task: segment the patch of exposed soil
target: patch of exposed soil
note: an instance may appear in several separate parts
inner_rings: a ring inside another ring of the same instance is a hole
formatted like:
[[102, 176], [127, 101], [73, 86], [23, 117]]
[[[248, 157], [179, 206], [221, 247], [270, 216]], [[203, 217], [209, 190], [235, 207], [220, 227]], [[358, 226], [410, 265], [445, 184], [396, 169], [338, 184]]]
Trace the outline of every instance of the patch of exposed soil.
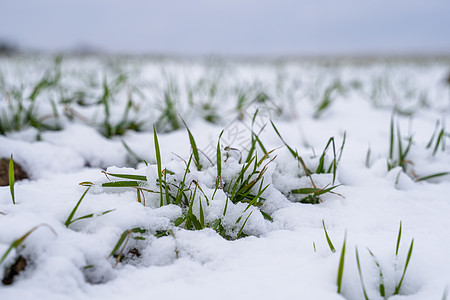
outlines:
[[[10, 160], [5, 158], [1, 158], [0, 161], [0, 186], [8, 186], [9, 184], [9, 164]], [[14, 162], [14, 171], [15, 181], [17, 181], [28, 178], [28, 175], [22, 167], [21, 165], [20, 165], [16, 162]]]
[[2, 283], [5, 285], [9, 285], [13, 283], [16, 276], [26, 268], [27, 264], [27, 260], [21, 255], [20, 255], [12, 266], [8, 269], [5, 272], [4, 278], [2, 279]]

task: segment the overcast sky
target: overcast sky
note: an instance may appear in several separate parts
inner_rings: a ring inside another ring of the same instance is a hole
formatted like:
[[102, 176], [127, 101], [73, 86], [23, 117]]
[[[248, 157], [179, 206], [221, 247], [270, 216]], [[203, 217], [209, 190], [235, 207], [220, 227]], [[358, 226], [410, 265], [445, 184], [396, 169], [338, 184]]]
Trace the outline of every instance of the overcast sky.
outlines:
[[0, 40], [12, 41], [21, 47], [54, 51], [65, 50], [76, 47], [87, 46], [112, 52], [176, 54], [289, 55], [351, 54], [450, 53], [450, 0], [397, 0], [381, 0], [375, 1], [357, 0], [311, 1], [289, 0], [191, 0], [162, 0], [158, 1], [130, 0], [0, 0]]

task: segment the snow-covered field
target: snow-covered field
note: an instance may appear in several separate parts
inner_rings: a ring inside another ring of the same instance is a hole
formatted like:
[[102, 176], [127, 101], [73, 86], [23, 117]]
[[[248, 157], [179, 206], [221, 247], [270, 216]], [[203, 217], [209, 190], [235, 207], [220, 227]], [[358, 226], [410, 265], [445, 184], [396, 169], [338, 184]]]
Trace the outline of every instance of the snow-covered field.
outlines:
[[25, 170], [29, 178], [14, 181], [14, 205], [9, 185], [0, 187], [0, 299], [285, 299], [445, 299], [450, 282], [450, 165], [449, 132], [445, 126], [450, 118], [449, 60], [444, 58], [409, 60], [320, 59], [312, 60], [270, 60], [168, 59], [121, 57], [75, 57], [19, 56], [0, 58], [0, 156], [8, 166], [10, 157]]

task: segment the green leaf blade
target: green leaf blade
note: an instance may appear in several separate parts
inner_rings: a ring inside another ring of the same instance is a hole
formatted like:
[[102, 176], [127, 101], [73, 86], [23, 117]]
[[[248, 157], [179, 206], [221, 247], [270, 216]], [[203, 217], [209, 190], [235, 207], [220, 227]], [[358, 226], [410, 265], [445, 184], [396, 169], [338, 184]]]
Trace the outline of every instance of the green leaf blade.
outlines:
[[337, 293], [340, 294], [341, 292], [342, 284], [344, 268], [345, 259], [346, 243], [346, 235], [345, 235], [340, 258], [338, 270], [337, 281], [337, 288], [338, 286]]
[[14, 189], [15, 181], [14, 168], [13, 155], [11, 154], [9, 166], [9, 180], [10, 192], [12, 199], [13, 204], [15, 204], [15, 193]]

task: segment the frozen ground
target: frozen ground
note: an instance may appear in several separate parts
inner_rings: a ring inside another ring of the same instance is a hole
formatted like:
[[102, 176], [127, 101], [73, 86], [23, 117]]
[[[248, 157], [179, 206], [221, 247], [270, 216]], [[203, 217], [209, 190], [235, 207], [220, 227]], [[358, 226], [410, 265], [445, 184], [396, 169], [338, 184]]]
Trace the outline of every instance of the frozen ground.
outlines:
[[[15, 206], [12, 201], [9, 186], [0, 187], [0, 255], [6, 252], [12, 243], [36, 226], [42, 224], [6, 256], [0, 267], [0, 274], [4, 280], [22, 256], [27, 266], [12, 278], [12, 284], [0, 286], [0, 299], [204, 299], [364, 299], [363, 286], [369, 299], [443, 299], [450, 282], [450, 198], [450, 149], [444, 148], [449, 136], [445, 127], [450, 115], [450, 86], [446, 81], [450, 65], [447, 59], [370, 61], [360, 60], [221, 61], [213, 60], [158, 60], [146, 58], [63, 58], [61, 63], [48, 57], [24, 57], [0, 58], [0, 157], [9, 159], [10, 155], [27, 171], [29, 178], [15, 183]], [[268, 154], [250, 178], [258, 183], [250, 189], [258, 206], [244, 201], [231, 202], [232, 188], [242, 167], [249, 163], [246, 176], [265, 152], [256, 142], [257, 159], [246, 159], [252, 138], [252, 119], [257, 108], [253, 128]], [[140, 203], [135, 188], [106, 187], [103, 183], [125, 179], [104, 176], [102, 171], [147, 176], [138, 187], [156, 192], [142, 191]], [[164, 191], [162, 207], [158, 181], [163, 180], [172, 188], [168, 193], [174, 196], [186, 170], [186, 163], [190, 166], [186, 178], [187, 205], [173, 203]], [[66, 226], [70, 214], [90, 184], [92, 185], [72, 218], [114, 210], [105, 214], [74, 221]], [[318, 192], [336, 186], [329, 192], [311, 197], [309, 202], [293, 191], [315, 187]], [[166, 177], [159, 178], [153, 124], [157, 130], [163, 170], [167, 168]], [[188, 133], [180, 118], [186, 122], [199, 150], [200, 169], [195, 165]], [[336, 156], [330, 144], [324, 156], [325, 172], [317, 171], [321, 156], [330, 137], [334, 137]], [[191, 211], [203, 229], [177, 221]], [[286, 143], [300, 156], [311, 173], [310, 177], [276, 132], [271, 120]], [[221, 180], [217, 181], [217, 144], [221, 130]], [[113, 251], [122, 234], [134, 228], [127, 243]], [[343, 273], [339, 294], [337, 279], [343, 256]], [[323, 225], [336, 251], [331, 251]], [[356, 246], [359, 254], [360, 274], [355, 253]], [[407, 257], [411, 250], [410, 260], [403, 278]], [[401, 239], [398, 243], [400, 221], [402, 225]], [[380, 291], [381, 283], [385, 288], [385, 298]], [[337, 164], [334, 181], [333, 158]], [[213, 224], [221, 221], [222, 231]]]

